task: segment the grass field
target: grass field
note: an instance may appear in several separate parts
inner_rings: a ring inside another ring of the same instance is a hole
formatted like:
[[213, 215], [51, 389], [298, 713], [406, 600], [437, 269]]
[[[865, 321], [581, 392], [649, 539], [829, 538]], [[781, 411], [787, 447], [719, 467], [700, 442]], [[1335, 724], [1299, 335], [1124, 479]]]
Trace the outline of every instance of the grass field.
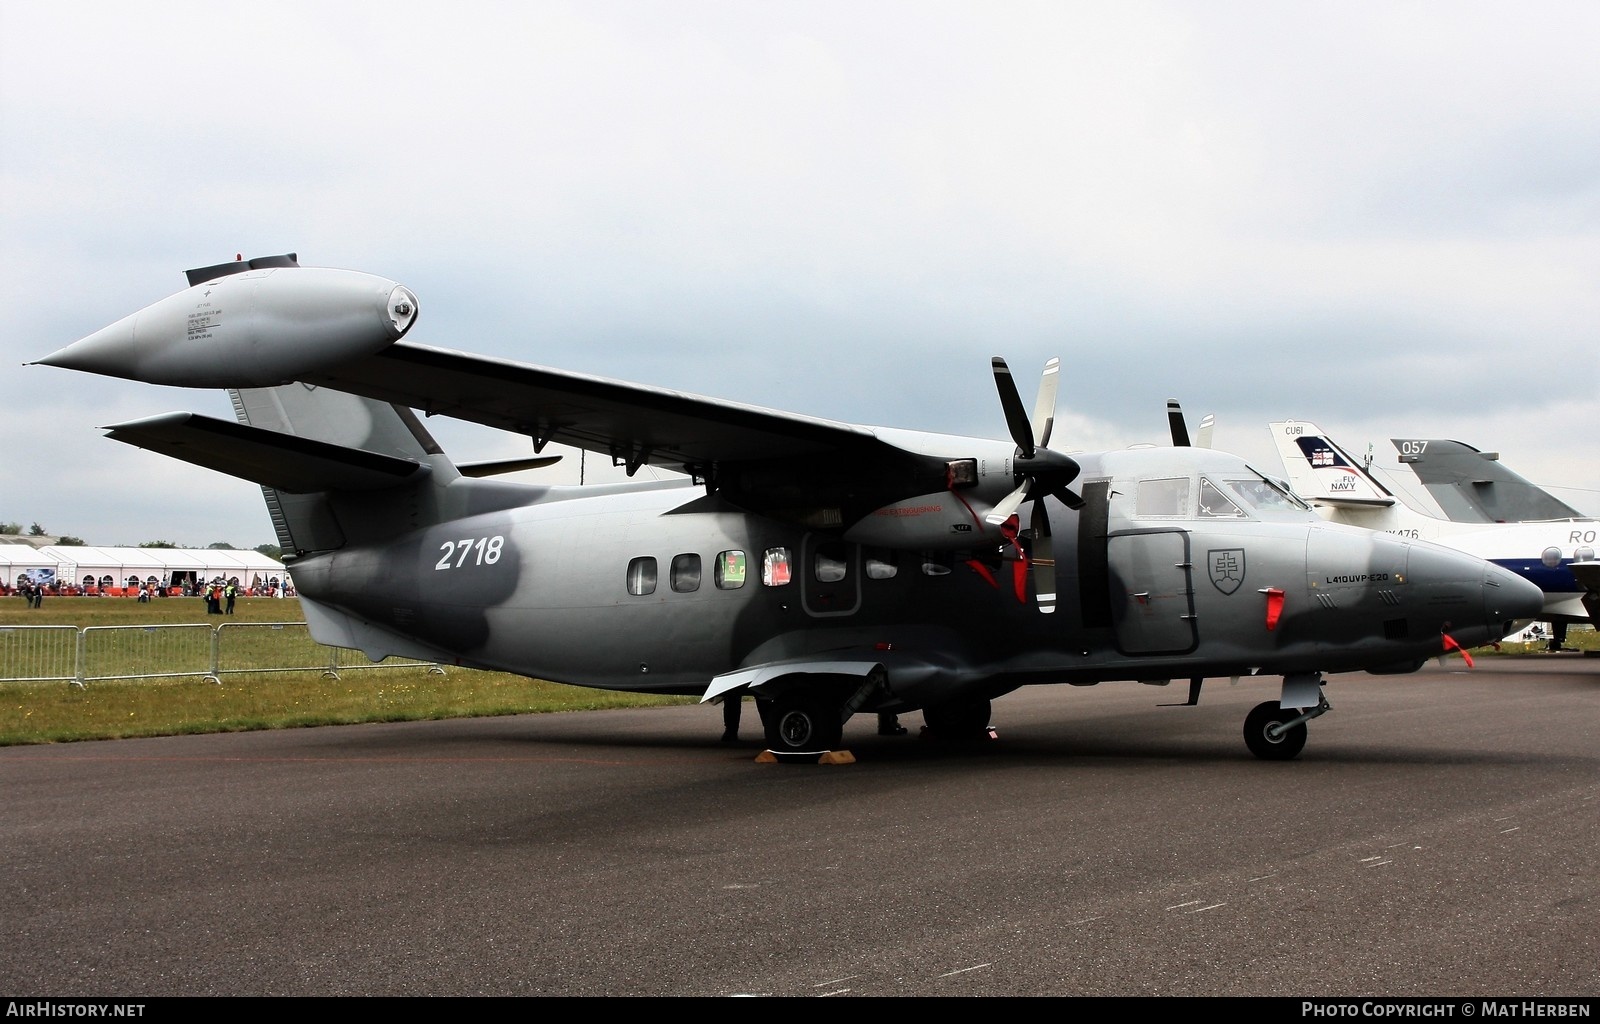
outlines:
[[[0, 683], [0, 745], [8, 745], [390, 721], [405, 721], [693, 703], [695, 698], [645, 696], [558, 684], [515, 675], [450, 667], [438, 674], [428, 667], [383, 667], [344, 672], [332, 679], [320, 671], [226, 674], [219, 684], [189, 677], [94, 682], [82, 689], [65, 682]], [[21, 598], [0, 599], [0, 629], [21, 625], [120, 626], [197, 624], [218, 625], [200, 598], [161, 598], [144, 604], [128, 598], [46, 598], [39, 609], [29, 609]], [[229, 623], [303, 622], [296, 599], [240, 598]], [[707, 712], [708, 735], [720, 727], [720, 716]]]
[[[225, 674], [219, 683], [188, 677], [93, 682], [82, 689], [63, 682], [0, 683], [0, 745], [8, 745], [390, 721], [406, 721], [694, 703], [693, 697], [653, 697], [558, 684], [507, 674], [448, 667], [440, 675], [427, 667], [382, 667], [341, 672], [335, 679], [320, 671]], [[162, 598], [143, 604], [128, 598], [47, 598], [38, 610], [13, 597], [0, 600], [0, 630], [17, 625], [120, 626], [195, 624], [217, 625], [200, 598]], [[297, 599], [240, 598], [229, 623], [303, 622]], [[1591, 629], [1573, 629], [1567, 646], [1600, 651], [1600, 637]], [[1537, 654], [1540, 644], [1504, 644], [1500, 650], [1478, 649], [1473, 656]], [[720, 716], [708, 713], [707, 733], [720, 727]], [[240, 656], [250, 656], [250, 643], [235, 647]], [[272, 644], [270, 633], [251, 643]], [[260, 649], [263, 665], [270, 651]]]

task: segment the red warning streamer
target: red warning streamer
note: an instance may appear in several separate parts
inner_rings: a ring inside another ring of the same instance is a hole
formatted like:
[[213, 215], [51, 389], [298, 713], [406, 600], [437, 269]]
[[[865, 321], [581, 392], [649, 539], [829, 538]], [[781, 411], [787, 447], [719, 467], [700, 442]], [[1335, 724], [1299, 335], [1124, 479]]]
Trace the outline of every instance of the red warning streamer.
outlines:
[[1261, 591], [1267, 597], [1265, 624], [1268, 631], [1274, 631], [1280, 620], [1284, 602], [1284, 590], [1277, 588], [1266, 588]]
[[1474, 663], [1470, 653], [1459, 645], [1448, 633], [1441, 634], [1443, 642], [1443, 648], [1445, 652], [1455, 650], [1460, 652], [1468, 668], [1474, 667]]

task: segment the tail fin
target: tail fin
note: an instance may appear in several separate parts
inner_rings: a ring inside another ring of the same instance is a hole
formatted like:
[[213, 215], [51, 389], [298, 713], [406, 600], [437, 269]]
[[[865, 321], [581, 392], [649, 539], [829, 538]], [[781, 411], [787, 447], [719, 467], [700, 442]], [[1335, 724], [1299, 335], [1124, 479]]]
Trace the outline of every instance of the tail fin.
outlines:
[[[229, 391], [239, 423], [271, 433], [286, 454], [293, 454], [290, 438], [334, 446], [342, 456], [337, 477], [286, 488], [258, 478], [282, 550], [299, 554], [338, 548], [353, 540], [366, 540], [396, 534], [442, 518], [438, 500], [427, 500], [461, 475], [411, 410], [325, 388], [294, 384], [270, 388]], [[381, 461], [390, 475], [366, 485], [350, 469]]]
[[1463, 522], [1519, 522], [1586, 518], [1582, 513], [1498, 462], [1497, 453], [1483, 451], [1454, 440], [1391, 439], [1399, 454], [1399, 462], [1409, 466], [1436, 501], [1448, 519]]
[[1372, 476], [1363, 465], [1330, 440], [1313, 424], [1302, 421], [1277, 421], [1269, 425], [1292, 490], [1308, 501], [1343, 508], [1387, 508], [1397, 505], [1396, 497]]

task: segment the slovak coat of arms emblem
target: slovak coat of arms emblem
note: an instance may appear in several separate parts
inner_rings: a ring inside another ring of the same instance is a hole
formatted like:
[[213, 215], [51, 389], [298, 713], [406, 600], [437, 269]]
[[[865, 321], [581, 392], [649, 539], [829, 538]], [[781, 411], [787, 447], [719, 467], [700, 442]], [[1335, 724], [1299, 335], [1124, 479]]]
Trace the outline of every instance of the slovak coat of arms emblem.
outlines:
[[1242, 585], [1245, 575], [1245, 550], [1238, 548], [1232, 549], [1215, 549], [1208, 552], [1209, 574], [1211, 581], [1218, 590], [1226, 595], [1232, 594]]

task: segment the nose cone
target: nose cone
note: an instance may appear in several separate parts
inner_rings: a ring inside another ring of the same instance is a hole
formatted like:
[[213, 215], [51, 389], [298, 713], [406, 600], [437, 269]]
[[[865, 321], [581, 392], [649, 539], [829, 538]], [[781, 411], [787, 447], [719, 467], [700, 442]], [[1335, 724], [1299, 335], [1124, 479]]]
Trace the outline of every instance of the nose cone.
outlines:
[[1512, 622], [1537, 618], [1543, 613], [1547, 597], [1540, 587], [1521, 575], [1492, 563], [1485, 563], [1487, 567], [1484, 590], [1486, 615], [1491, 622], [1503, 621], [1505, 626], [1502, 637], [1513, 631]]
[[76, 342], [35, 361], [38, 364], [120, 377], [138, 379], [137, 349], [134, 340], [139, 314], [133, 314]]
[[1541, 588], [1524, 577], [1470, 553], [1437, 544], [1409, 542], [1408, 565], [1412, 581], [1427, 594], [1425, 605], [1441, 616], [1444, 631], [1466, 646], [1475, 646], [1495, 641], [1512, 632], [1519, 619], [1524, 623], [1542, 613], [1546, 598]]

